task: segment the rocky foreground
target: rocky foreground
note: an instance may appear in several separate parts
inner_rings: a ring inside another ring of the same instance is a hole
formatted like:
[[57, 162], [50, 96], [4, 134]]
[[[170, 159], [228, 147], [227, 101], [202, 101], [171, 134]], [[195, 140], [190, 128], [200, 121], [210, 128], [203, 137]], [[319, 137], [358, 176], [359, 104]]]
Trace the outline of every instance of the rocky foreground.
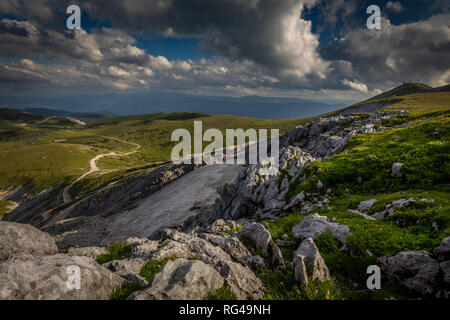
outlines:
[[[413, 298], [450, 299], [450, 237], [439, 238], [440, 244], [428, 250], [400, 251], [388, 256], [376, 256], [368, 250], [362, 253], [355, 253], [355, 241], [350, 227], [332, 217], [319, 214], [318, 209], [334, 213], [331, 203], [334, 190], [319, 179], [321, 168], [311, 172], [312, 164], [330, 159], [346, 147], [350, 139], [358, 135], [408, 127], [406, 112], [379, 112], [372, 115], [343, 115], [324, 118], [304, 126], [299, 126], [282, 136], [280, 143], [280, 173], [277, 177], [260, 175], [261, 164], [244, 166], [233, 183], [225, 180], [218, 190], [218, 198], [191, 204], [196, 214], [179, 213], [171, 222], [166, 215], [155, 212], [157, 206], [144, 209], [145, 198], [138, 204], [128, 207], [125, 202], [108, 208], [115, 217], [109, 221], [107, 215], [93, 214], [54, 222], [43, 227], [52, 236], [29, 225], [0, 221], [0, 299], [107, 299], [111, 298], [144, 299], [204, 299], [208, 298], [263, 299], [272, 297], [264, 276], [276, 272], [292, 274], [294, 286], [300, 294], [323, 284], [335, 285], [338, 268], [327, 266], [324, 256], [331, 261], [329, 251], [321, 253], [320, 244], [328, 234], [340, 254], [368, 260], [381, 267], [383, 281], [397, 283]], [[397, 213], [409, 208], [426, 208], [434, 203], [436, 199], [415, 197], [394, 198], [379, 206], [376, 198], [360, 201], [356, 208], [346, 208], [342, 220], [355, 217], [367, 225], [393, 220], [400, 228], [411, 223], [397, 217]], [[299, 217], [280, 238], [273, 240], [269, 224], [297, 211]], [[392, 160], [387, 174], [393, 186], [405, 178], [404, 163]], [[81, 269], [80, 289], [69, 289], [67, 267], [75, 265]], [[91, 199], [73, 208], [72, 213], [80, 211], [81, 205], [88, 209], [97, 200]], [[442, 232], [442, 219], [429, 226], [432, 230]], [[357, 177], [351, 184], [364, 185], [364, 177]], [[167, 207], [177, 196], [168, 194]], [[111, 197], [115, 191], [107, 191], [102, 196]], [[196, 171], [188, 170], [194, 181]], [[426, 221], [416, 220], [417, 228]], [[282, 292], [285, 283], [276, 284]], [[75, 218], [78, 223], [70, 227]], [[82, 228], [78, 219], [83, 219]]]
[[[7, 222], [0, 222], [0, 299], [109, 299], [122, 288], [132, 285], [135, 291], [127, 297], [132, 300], [203, 299], [223, 288], [229, 290], [231, 298], [257, 300], [266, 297], [266, 290], [262, 282], [255, 274], [254, 270], [277, 269], [281, 270], [292, 269], [300, 288], [306, 288], [309, 282], [321, 282], [330, 280], [330, 272], [314, 242], [314, 237], [329, 230], [343, 236], [348, 232], [345, 227], [329, 221], [319, 215], [311, 215], [294, 228], [293, 232], [299, 244], [294, 254], [293, 262], [285, 262], [279, 248], [263, 225], [258, 223], [242, 222], [243, 226], [233, 221], [218, 220], [208, 227], [185, 233], [172, 229], [163, 229], [159, 240], [132, 238], [126, 239], [126, 246], [130, 248], [128, 257], [99, 264], [98, 258], [108, 253], [107, 248], [99, 247], [72, 248], [66, 253], [59, 253], [56, 245], [49, 235], [30, 226]], [[401, 252], [392, 257], [381, 257], [378, 262], [388, 279], [402, 282], [409, 291], [425, 297], [436, 296], [449, 299], [450, 271], [450, 236], [431, 253], [423, 251], [411, 252]], [[70, 266], [77, 266], [81, 269], [79, 289], [68, 286]], [[161, 265], [150, 272], [146, 269], [156, 263]], [[244, 244], [253, 243], [250, 249]], [[230, 233], [240, 227], [241, 231]]]

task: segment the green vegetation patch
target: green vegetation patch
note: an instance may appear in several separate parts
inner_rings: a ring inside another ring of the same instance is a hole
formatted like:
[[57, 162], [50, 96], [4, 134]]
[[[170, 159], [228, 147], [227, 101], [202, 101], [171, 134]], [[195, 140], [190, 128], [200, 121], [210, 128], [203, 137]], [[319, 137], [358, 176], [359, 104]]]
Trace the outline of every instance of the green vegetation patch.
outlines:
[[125, 300], [133, 293], [144, 289], [144, 287], [138, 283], [132, 282], [130, 283], [126, 283], [121, 286], [121, 287], [114, 289], [109, 298], [109, 300]]
[[241, 235], [239, 239], [250, 252], [254, 255], [262, 255], [262, 248], [256, 245], [254, 241], [248, 236], [246, 235]]
[[99, 264], [103, 264], [114, 260], [121, 260], [129, 258], [131, 255], [131, 250], [132, 250], [131, 246], [123, 242], [119, 242], [121, 243], [115, 243], [108, 247], [108, 253], [97, 256], [96, 260]]
[[[346, 225], [350, 228], [352, 235], [348, 236], [346, 243], [352, 253], [357, 254], [360, 258], [368, 255], [368, 251], [375, 256], [391, 256], [401, 251], [413, 251], [422, 250], [431, 251], [440, 244], [442, 238], [450, 235], [450, 204], [448, 198], [448, 193], [435, 191], [416, 191], [412, 190], [407, 192], [358, 196], [345, 196], [333, 198], [330, 203], [332, 210], [324, 209], [317, 209], [312, 212], [335, 219], [338, 223]], [[413, 198], [420, 199], [434, 199], [432, 203], [419, 201], [395, 212], [393, 216], [375, 220], [368, 220], [358, 214], [345, 212], [349, 209], [355, 209], [360, 202], [375, 197], [377, 201], [369, 212], [371, 214], [384, 208], [386, 204], [396, 200]]]
[[[266, 120], [225, 115], [210, 115], [198, 113], [166, 113], [120, 117], [95, 122], [85, 126], [79, 126], [62, 117], [55, 117], [41, 123], [36, 122], [45, 118], [41, 116], [33, 116], [29, 119], [27, 114], [20, 113], [4, 109], [0, 114], [0, 185], [0, 189], [21, 186], [27, 186], [32, 195], [52, 187], [61, 182], [70, 183], [89, 170], [89, 161], [97, 155], [113, 152], [130, 154], [125, 156], [107, 157], [98, 160], [97, 165], [102, 171], [85, 177], [80, 183], [87, 182], [89, 190], [100, 188], [109, 182], [121, 177], [130, 169], [143, 167], [155, 162], [168, 161], [173, 147], [177, 142], [171, 142], [171, 134], [176, 129], [185, 128], [192, 133], [194, 121], [199, 120], [203, 122], [203, 130], [216, 127], [225, 135], [225, 129], [268, 129], [277, 128], [282, 133], [299, 124], [311, 119], [288, 119]], [[120, 139], [130, 143], [123, 143], [115, 139]], [[139, 149], [131, 143], [136, 143], [140, 145]], [[101, 179], [101, 183], [96, 182]]]
[[223, 286], [214, 292], [209, 294], [208, 296], [203, 299], [205, 300], [237, 300], [236, 296], [233, 293], [229, 288], [224, 285], [225, 286]]
[[293, 240], [292, 233], [292, 228], [299, 223], [304, 219], [304, 215], [297, 212], [269, 221], [265, 221], [268, 223], [268, 229], [271, 235], [274, 240], [279, 239], [285, 234], [288, 235], [288, 240]]
[[296, 282], [292, 271], [268, 270], [263, 270], [265, 271], [255, 273], [262, 281], [267, 290], [267, 294], [265, 299], [270, 300], [338, 300], [342, 299], [342, 294], [339, 288], [332, 281], [318, 282], [314, 282], [310, 281], [309, 285], [305, 288], [300, 288]]
[[222, 231], [227, 234], [232, 235], [235, 233], [239, 232], [242, 228], [244, 226], [240, 225], [238, 225], [236, 226], [231, 228], [227, 230]]
[[[422, 189], [444, 191], [449, 191], [450, 170], [449, 116], [446, 115], [425, 123], [411, 127], [370, 134], [358, 135], [352, 138], [344, 152], [322, 162], [316, 161], [305, 170], [308, 178], [301, 182], [291, 184], [288, 198], [293, 196], [303, 190], [307, 192], [315, 192], [317, 181], [321, 180], [325, 188], [332, 188], [335, 194], [346, 194], [348, 190], [354, 194], [394, 192], [411, 189]], [[402, 177], [394, 178], [390, 175], [393, 162], [403, 162]], [[356, 183], [358, 177], [362, 178], [362, 184]], [[320, 172], [316, 171], [320, 167]]]
[[4, 215], [9, 213], [10, 212], [15, 208], [17, 204], [15, 202], [9, 201], [0, 201], [0, 219], [1, 221]]
[[147, 281], [150, 281], [154, 276], [155, 275], [161, 271], [167, 262], [167, 261], [171, 260], [172, 261], [177, 259], [176, 255], [159, 260], [150, 260], [144, 264], [140, 271], [140, 276], [144, 277]]

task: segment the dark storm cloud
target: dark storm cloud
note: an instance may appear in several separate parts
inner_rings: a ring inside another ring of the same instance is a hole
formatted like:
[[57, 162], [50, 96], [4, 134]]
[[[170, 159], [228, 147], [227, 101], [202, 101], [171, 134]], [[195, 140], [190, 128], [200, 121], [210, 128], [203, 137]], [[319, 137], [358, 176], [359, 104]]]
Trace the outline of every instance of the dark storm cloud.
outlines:
[[318, 4], [320, 8], [322, 16], [323, 16], [325, 21], [335, 27], [338, 22], [340, 23], [348, 21], [351, 16], [355, 14], [358, 9], [358, 0], [336, 0], [332, 1], [326, 0], [321, 0]]
[[[188, 1], [184, 0], [152, 0], [132, 1], [112, 0], [86, 1], [80, 0], [79, 4], [82, 9], [87, 11], [94, 17], [112, 22], [113, 27], [137, 33], [173, 35], [178, 37], [195, 36], [202, 39], [206, 47], [232, 60], [240, 60], [247, 59], [255, 62], [278, 75], [299, 79], [310, 73], [324, 74], [326, 65], [317, 54], [316, 49], [318, 45], [317, 36], [311, 33], [311, 22], [300, 19], [304, 5], [313, 5], [316, 0], [217, 0], [213, 1], [207, 0]], [[12, 13], [24, 16], [32, 21], [37, 18], [35, 14], [30, 14], [30, 4], [27, 0], [21, 12], [12, 0], [7, 2]], [[69, 2], [67, 1], [50, 0], [41, 4], [61, 11]], [[61, 19], [56, 15], [45, 14], [41, 20], [49, 21]], [[45, 13], [49, 10], [40, 9]]]
[[322, 50], [323, 57], [330, 60], [346, 61], [350, 63], [352, 68], [347, 71], [361, 81], [368, 84], [385, 83], [398, 83], [402, 81], [421, 81], [436, 85], [442, 85], [450, 82], [450, 14], [433, 16], [430, 20], [395, 26], [390, 25], [388, 21], [383, 20], [381, 30], [377, 31], [362, 29], [351, 31], [343, 38], [335, 41], [329, 46]]
[[[345, 21], [363, 21], [366, 17], [364, 3], [354, 0], [282, 0], [117, 0], [77, 1], [83, 12], [96, 21], [106, 21], [113, 27], [72, 32], [65, 29], [64, 21], [65, 9], [73, 1], [59, 0], [2, 0], [0, 4], [0, 11], [19, 18], [21, 22], [11, 17], [0, 21], [0, 55], [22, 57], [44, 57], [59, 62], [72, 64], [77, 67], [19, 64], [13, 67], [27, 75], [34, 68], [51, 79], [52, 84], [99, 84], [123, 89], [136, 87], [155, 88], [188, 89], [214, 87], [251, 93], [255, 90], [318, 90], [322, 89], [349, 90], [366, 94], [375, 89], [384, 89], [399, 82], [420, 80], [432, 84], [443, 84], [449, 80], [449, 15], [432, 16], [429, 20], [393, 26], [384, 19], [381, 31], [363, 29]], [[206, 47], [217, 52], [220, 56], [204, 61], [169, 61], [163, 57], [157, 57], [136, 46], [135, 35], [150, 36], [198, 37]], [[312, 33], [312, 23], [302, 16], [306, 9], [319, 8], [325, 24], [342, 30], [340, 38], [319, 50], [318, 34]], [[388, 6], [399, 11], [397, 1]], [[422, 0], [435, 4], [441, 1]], [[71, 77], [70, 82], [63, 77]]]

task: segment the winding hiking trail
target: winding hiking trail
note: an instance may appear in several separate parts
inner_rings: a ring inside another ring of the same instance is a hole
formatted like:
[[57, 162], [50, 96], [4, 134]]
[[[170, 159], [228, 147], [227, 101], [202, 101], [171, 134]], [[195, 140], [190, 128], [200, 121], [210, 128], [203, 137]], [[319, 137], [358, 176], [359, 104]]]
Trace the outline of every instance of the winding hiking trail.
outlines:
[[126, 153], [116, 152], [112, 152], [98, 155], [91, 159], [89, 163], [90, 165], [90, 169], [82, 175], [69, 185], [64, 188], [63, 193], [63, 205], [73, 200], [70, 194], [70, 190], [73, 185], [87, 176], [91, 174], [100, 170], [96, 164], [98, 160], [104, 157], [115, 156], [121, 156], [121, 157], [130, 155], [136, 153], [141, 147], [140, 145], [135, 143], [126, 141], [118, 138], [106, 136], [102, 136], [100, 137], [118, 141], [125, 144], [131, 145], [135, 147], [135, 149], [131, 151]]

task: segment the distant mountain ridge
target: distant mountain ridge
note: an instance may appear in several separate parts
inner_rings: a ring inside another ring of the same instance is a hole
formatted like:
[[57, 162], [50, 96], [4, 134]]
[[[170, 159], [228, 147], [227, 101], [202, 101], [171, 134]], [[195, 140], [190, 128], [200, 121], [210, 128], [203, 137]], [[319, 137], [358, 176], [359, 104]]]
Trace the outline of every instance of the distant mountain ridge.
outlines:
[[118, 115], [126, 115], [149, 114], [166, 112], [170, 113], [183, 111], [213, 114], [217, 115], [224, 114], [265, 119], [300, 118], [313, 116], [333, 111], [351, 104], [355, 101], [330, 100], [325, 102], [296, 98], [267, 97], [255, 96], [231, 97], [170, 93], [153, 93], [142, 92], [129, 94], [115, 93], [80, 96], [74, 95], [62, 97], [58, 96], [44, 96], [37, 101], [27, 98], [4, 99], [1, 104], [17, 109], [43, 113], [34, 109], [52, 109], [70, 112], [87, 113], [99, 113], [95, 110], [106, 110]]
[[433, 88], [427, 85], [419, 83], [405, 83], [401, 85], [366, 100], [352, 105], [337, 112], [338, 113], [366, 112], [374, 112], [382, 108], [397, 103], [395, 97], [401, 97], [414, 94], [439, 93], [450, 92], [450, 85], [446, 85], [439, 87]]
[[31, 122], [43, 120], [45, 117], [42, 115], [21, 110], [12, 109], [8, 108], [0, 108], [0, 119], [8, 121], [31, 121]]
[[72, 112], [68, 111], [51, 109], [43, 108], [25, 108], [27, 109], [22, 109], [22, 111], [45, 116], [58, 116], [74, 118], [86, 122], [91, 122], [105, 119], [115, 117], [116, 114], [106, 110], [87, 112]]

